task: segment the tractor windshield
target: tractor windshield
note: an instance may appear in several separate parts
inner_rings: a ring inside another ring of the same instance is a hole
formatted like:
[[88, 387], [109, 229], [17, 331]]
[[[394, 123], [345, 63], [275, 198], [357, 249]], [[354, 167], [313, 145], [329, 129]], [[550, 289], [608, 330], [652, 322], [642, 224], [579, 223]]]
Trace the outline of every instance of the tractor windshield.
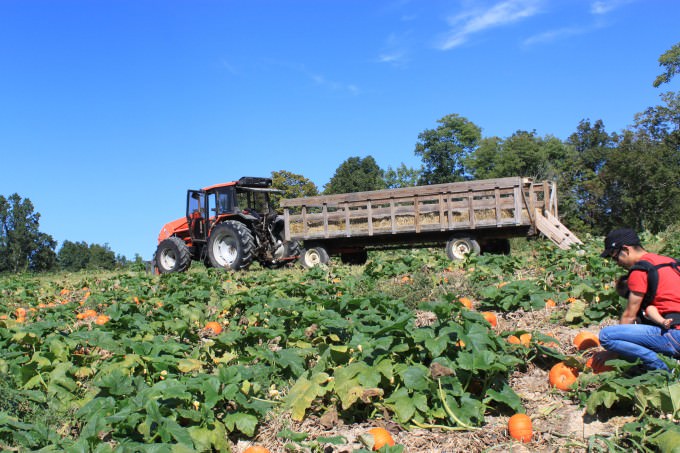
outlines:
[[237, 190], [236, 195], [237, 207], [241, 210], [248, 210], [256, 212], [260, 214], [267, 214], [270, 209], [268, 192], [264, 191], [249, 189]]

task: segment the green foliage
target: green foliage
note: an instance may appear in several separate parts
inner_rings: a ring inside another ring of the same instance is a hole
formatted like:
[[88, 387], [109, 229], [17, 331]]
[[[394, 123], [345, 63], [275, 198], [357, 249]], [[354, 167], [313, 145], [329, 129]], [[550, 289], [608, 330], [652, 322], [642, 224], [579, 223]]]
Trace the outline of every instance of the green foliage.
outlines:
[[73, 242], [65, 240], [57, 255], [57, 263], [62, 270], [73, 271], [77, 271], [85, 269], [95, 270], [96, 269], [111, 270], [115, 268], [117, 261], [114, 252], [110, 249], [108, 245], [90, 244], [83, 242]]
[[463, 180], [469, 175], [465, 166], [467, 160], [477, 147], [481, 138], [481, 129], [469, 120], [456, 114], [450, 114], [438, 120], [439, 126], [435, 129], [425, 130], [419, 134], [414, 154], [421, 157], [423, 162], [423, 171], [420, 178], [420, 184], [434, 184], [459, 181]]
[[665, 72], [656, 77], [653, 83], [653, 87], [658, 87], [662, 84], [669, 83], [674, 76], [680, 71], [680, 42], [674, 45], [667, 51], [659, 57], [659, 65], [665, 69]]
[[[46, 279], [22, 275], [0, 278], [0, 335], [0, 373], [9, 390], [0, 409], [0, 442], [7, 448], [93, 450], [111, 448], [142, 450], [157, 448], [200, 451], [228, 451], [228, 441], [256, 436], [263, 419], [273, 411], [289, 411], [295, 420], [332, 414], [349, 423], [385, 416], [405, 427], [467, 431], [482, 428], [488, 416], [523, 411], [521, 400], [508, 383], [515, 370], [546, 366], [568, 358], [545, 344], [553, 339], [534, 330], [529, 346], [509, 344], [505, 338], [525, 331], [494, 333], [479, 311], [465, 309], [458, 300], [461, 295], [474, 296], [476, 308], [503, 311], [541, 309], [548, 297], [560, 303], [553, 311], [555, 323], [588, 324], [619, 315], [622, 304], [609, 286], [622, 271], [599, 256], [602, 241], [588, 238], [582, 250], [562, 251], [543, 241], [529, 241], [519, 254], [470, 256], [464, 263], [450, 263], [441, 251], [421, 249], [407, 253], [374, 252], [364, 268], [336, 265], [304, 271], [285, 269], [232, 273], [198, 267], [183, 274], [153, 275], [131, 272], [59, 274]], [[680, 387], [665, 375], [653, 373], [630, 377], [631, 363], [615, 360], [616, 371], [600, 374], [583, 373], [574, 395], [591, 414], [617, 407], [636, 413], [642, 420], [678, 412]], [[625, 450], [636, 444], [659, 445], [670, 440], [651, 430], [636, 438], [633, 428], [619, 437], [593, 438], [592, 444]], [[344, 445], [343, 438], [318, 438], [282, 431], [280, 435], [292, 447], [321, 451], [326, 444]], [[108, 315], [111, 321], [101, 326], [75, 317], [88, 308]], [[645, 240], [676, 246], [672, 230], [667, 236], [645, 236]], [[225, 329], [217, 336], [204, 331], [206, 321], [218, 321]], [[26, 322], [18, 322], [13, 313], [17, 307], [29, 308]], [[431, 313], [426, 323], [420, 321], [419, 312]], [[452, 278], [465, 278], [465, 287]]]
[[613, 286], [617, 276], [624, 272], [613, 263], [602, 259], [599, 255], [601, 246], [599, 241], [587, 240], [587, 244], [579, 250], [560, 250], [545, 241], [534, 243], [534, 250], [529, 256], [509, 255], [485, 255], [469, 257], [466, 266], [474, 293], [480, 301], [480, 308], [507, 311], [522, 309], [527, 311], [541, 309], [549, 298], [561, 304], [559, 312], [566, 323], [576, 325], [590, 324], [611, 317], [618, 317], [625, 303], [616, 293]]
[[318, 195], [319, 191], [315, 184], [310, 180], [301, 175], [284, 170], [273, 171], [271, 175], [272, 179], [272, 187], [283, 191], [283, 195], [271, 194], [272, 206], [276, 209], [278, 209], [280, 198], [294, 198]]
[[[51, 404], [55, 413], [67, 413], [73, 437], [59, 437], [60, 444], [87, 450], [101, 448], [103, 443], [134, 449], [146, 444], [173, 445], [177, 448], [226, 450], [225, 435], [253, 437], [263, 416], [277, 407], [289, 409], [296, 420], [334, 408], [344, 420], [363, 420], [384, 412], [405, 425], [440, 425], [455, 429], [472, 429], [484, 423], [485, 413], [518, 410], [521, 402], [508, 385], [508, 375], [522, 360], [495, 335], [480, 315], [452, 302], [454, 295], [430, 303], [438, 318], [429, 326], [416, 326], [413, 311], [385, 293], [374, 290], [374, 280], [387, 278], [380, 272], [414, 272], [428, 262], [433, 268], [444, 264], [438, 257], [431, 261], [423, 250], [414, 261], [375, 263], [367, 276], [353, 274], [350, 267], [306, 272], [287, 270], [226, 274], [213, 269], [158, 276], [130, 273], [113, 273], [110, 277], [78, 274], [80, 280], [65, 282], [59, 279], [39, 280], [25, 276], [3, 279], [0, 283], [6, 314], [18, 307], [35, 307], [24, 324], [11, 319], [0, 320], [0, 369], [14, 385]], [[54, 427], [30, 444], [21, 437], [34, 429], [28, 416], [18, 412], [4, 425], [6, 445], [44, 445], [54, 440]], [[102, 325], [76, 319], [75, 313], [91, 308], [109, 315], [111, 321]], [[202, 328], [208, 320], [218, 320], [225, 328], [218, 336], [207, 335]]]
[[42, 271], [51, 269], [54, 265], [56, 260], [55, 252], [56, 242], [52, 237], [39, 231], [39, 224], [40, 214], [34, 211], [33, 205], [29, 199], [23, 199], [16, 193], [7, 198], [0, 194], [0, 272]]
[[486, 179], [520, 175], [534, 178], [538, 180], [549, 179], [554, 179], [559, 175], [566, 161], [573, 162], [572, 157], [563, 143], [555, 137], [538, 138], [535, 132], [517, 131], [510, 137], [504, 140], [496, 137], [482, 139], [479, 147], [467, 160], [467, 168], [476, 179]]
[[372, 156], [368, 156], [363, 159], [359, 157], [350, 157], [337, 168], [332, 178], [324, 187], [324, 194], [332, 194], [347, 193], [385, 189], [384, 171], [378, 165]]
[[388, 166], [384, 176], [386, 188], [390, 189], [395, 188], [412, 187], [417, 185], [422, 172], [422, 169], [415, 169], [408, 167], [403, 163], [395, 169]]

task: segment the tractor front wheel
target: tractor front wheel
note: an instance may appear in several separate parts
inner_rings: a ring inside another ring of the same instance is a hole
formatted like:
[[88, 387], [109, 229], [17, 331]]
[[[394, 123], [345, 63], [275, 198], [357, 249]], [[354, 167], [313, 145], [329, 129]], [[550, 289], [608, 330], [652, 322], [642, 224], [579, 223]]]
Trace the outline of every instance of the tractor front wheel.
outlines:
[[208, 244], [208, 256], [212, 267], [236, 270], [245, 269], [252, 263], [254, 256], [254, 251], [255, 245], [254, 238], [251, 232], [243, 223], [235, 221], [227, 221], [215, 227], [210, 234], [210, 238]]
[[155, 256], [155, 264], [160, 274], [186, 271], [189, 267], [191, 263], [191, 255], [189, 249], [182, 239], [173, 236], [162, 241], [158, 246]]

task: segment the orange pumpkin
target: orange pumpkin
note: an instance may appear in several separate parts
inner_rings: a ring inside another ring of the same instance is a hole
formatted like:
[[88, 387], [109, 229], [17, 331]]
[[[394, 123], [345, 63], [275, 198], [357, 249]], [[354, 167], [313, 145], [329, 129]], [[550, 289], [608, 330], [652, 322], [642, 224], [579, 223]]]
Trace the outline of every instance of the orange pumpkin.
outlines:
[[270, 452], [267, 448], [260, 446], [251, 446], [246, 449], [243, 453], [270, 453]]
[[460, 299], [459, 297], [459, 302], [468, 309], [472, 309], [472, 300], [466, 297], [461, 297]]
[[514, 335], [511, 335], [507, 337], [507, 341], [512, 344], [521, 344], [519, 337], [518, 337]]
[[551, 386], [564, 391], [569, 390], [572, 385], [576, 382], [579, 374], [577, 369], [567, 365], [563, 362], [559, 362], [550, 369], [549, 376], [549, 381]]
[[91, 309], [88, 309], [81, 313], [76, 316], [77, 319], [84, 319], [95, 318], [99, 315], [98, 314], [95, 310]]
[[377, 451], [385, 445], [392, 446], [396, 445], [391, 435], [388, 431], [383, 428], [379, 427], [368, 429], [368, 433], [373, 437], [374, 444], [373, 445], [373, 451]]
[[222, 332], [223, 328], [222, 327], [218, 322], [212, 321], [207, 323], [206, 322], [205, 328], [206, 330], [210, 330], [213, 334], [218, 335]]
[[591, 332], [587, 331], [583, 331], [578, 333], [574, 339], [574, 344], [578, 350], [585, 350], [591, 348], [600, 346], [600, 344], [598, 336]]
[[525, 334], [521, 334], [519, 338], [520, 342], [521, 345], [529, 347], [532, 337], [532, 334], [528, 333], [523, 333]]
[[20, 307], [15, 310], [15, 314], [16, 318], [25, 318], [27, 313], [27, 310], [25, 309], [26, 308]]
[[109, 316], [102, 314], [103, 315], [98, 315], [95, 319], [95, 324], [99, 325], [103, 325], [109, 322], [110, 318]]
[[556, 306], [556, 302], [555, 301], [551, 299], [547, 299], [545, 303], [545, 308], [553, 308]]
[[482, 312], [482, 316], [490, 323], [492, 327], [496, 327], [497, 325], [497, 318], [495, 314], [491, 312]]
[[510, 417], [508, 421], [508, 430], [511, 437], [522, 442], [526, 443], [530, 442], [533, 434], [531, 418], [527, 414], [517, 413]]
[[586, 361], [586, 368], [591, 368], [594, 374], [598, 374], [600, 373], [614, 370], [613, 366], [606, 365], [606, 359], [603, 363], [601, 360], [597, 361], [595, 365], [593, 364], [596, 358], [600, 357], [600, 353], [597, 353], [592, 356]]

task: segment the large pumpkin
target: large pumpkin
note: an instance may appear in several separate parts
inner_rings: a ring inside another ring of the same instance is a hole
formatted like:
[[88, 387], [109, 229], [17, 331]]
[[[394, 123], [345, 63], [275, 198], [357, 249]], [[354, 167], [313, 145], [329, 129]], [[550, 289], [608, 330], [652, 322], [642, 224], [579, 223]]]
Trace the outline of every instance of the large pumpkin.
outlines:
[[385, 445], [392, 446], [396, 445], [391, 435], [388, 431], [383, 428], [379, 427], [368, 429], [368, 433], [373, 437], [373, 451], [377, 451]]
[[206, 331], [212, 331], [213, 334], [218, 335], [222, 332], [223, 328], [222, 327], [219, 323], [214, 321], [211, 321], [206, 323], [205, 328]]
[[522, 442], [526, 443], [530, 442], [533, 434], [532, 427], [532, 423], [531, 419], [527, 414], [517, 413], [510, 417], [508, 421], [508, 430], [511, 437]]
[[600, 344], [598, 336], [591, 332], [583, 331], [578, 333], [574, 339], [574, 344], [578, 350], [585, 350], [591, 348], [600, 346]]
[[575, 368], [567, 365], [563, 362], [559, 362], [550, 369], [549, 378], [550, 385], [563, 391], [569, 390], [571, 386], [575, 383], [578, 377], [578, 370]]
[[486, 311], [481, 313], [484, 318], [490, 323], [492, 327], [496, 327], [497, 325], [497, 318], [495, 314], [491, 312]]

